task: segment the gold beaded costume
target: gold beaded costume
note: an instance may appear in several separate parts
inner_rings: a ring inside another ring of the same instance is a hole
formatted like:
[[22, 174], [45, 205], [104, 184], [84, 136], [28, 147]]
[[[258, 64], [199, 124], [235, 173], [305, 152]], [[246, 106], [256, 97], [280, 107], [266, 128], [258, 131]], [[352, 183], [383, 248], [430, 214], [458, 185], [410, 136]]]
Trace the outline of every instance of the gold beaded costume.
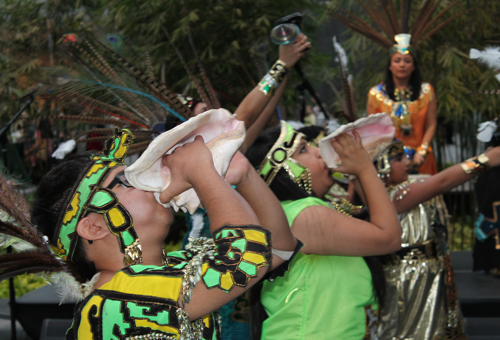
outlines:
[[[387, 339], [466, 339], [463, 322], [458, 302], [453, 272], [446, 244], [446, 228], [440, 223], [436, 223], [440, 203], [436, 197], [431, 200], [423, 203], [400, 215], [402, 230], [401, 243], [403, 249], [385, 257], [384, 270], [386, 277], [386, 296], [378, 333], [380, 340]], [[388, 189], [391, 200], [401, 200], [408, 191], [408, 181], [397, 186]]]

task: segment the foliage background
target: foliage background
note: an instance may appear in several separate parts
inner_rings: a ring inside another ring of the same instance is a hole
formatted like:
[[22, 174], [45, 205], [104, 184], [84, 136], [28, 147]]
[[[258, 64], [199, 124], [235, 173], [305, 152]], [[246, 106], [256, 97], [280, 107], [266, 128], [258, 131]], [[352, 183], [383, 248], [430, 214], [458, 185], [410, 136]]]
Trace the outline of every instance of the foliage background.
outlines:
[[[100, 36], [110, 32], [120, 35], [134, 54], [142, 58], [148, 50], [157, 76], [162, 79], [174, 90], [196, 96], [189, 79], [164, 33], [163, 29], [168, 31], [193, 72], [198, 75], [196, 63], [187, 37], [190, 30], [198, 54], [214, 86], [221, 94], [220, 99], [223, 106], [232, 111], [262, 76], [277, 57], [277, 46], [271, 44], [268, 37], [275, 20], [294, 12], [300, 12], [304, 15], [303, 30], [313, 42], [313, 48], [301, 62], [305, 73], [331, 112], [338, 112], [341, 106], [326, 79], [331, 79], [336, 87], [340, 88], [331, 40], [335, 34], [346, 49], [354, 79], [355, 94], [359, 115], [365, 111], [366, 95], [370, 87], [382, 81], [388, 60], [387, 53], [367, 39], [350, 31], [327, 15], [324, 6], [342, 6], [366, 17], [356, 0], [315, 1], [311, 0], [195, 0], [175, 1], [153, 0], [144, 1], [124, 0], [2, 0], [0, 11], [0, 123], [6, 123], [19, 107], [19, 98], [42, 79], [48, 68], [55, 66], [71, 67], [71, 61], [59, 51], [57, 43], [64, 33], [93, 34]], [[439, 168], [444, 168], [455, 160], [470, 157], [483, 147], [476, 142], [475, 133], [477, 123], [497, 116], [498, 97], [493, 95], [470, 95], [475, 91], [500, 88], [493, 71], [468, 57], [469, 48], [482, 49], [489, 45], [499, 45], [499, 36], [496, 21], [500, 14], [500, 3], [496, 1], [478, 0], [458, 0], [448, 15], [464, 12], [419, 47], [418, 58], [424, 80], [433, 84], [437, 95], [439, 127], [435, 140], [435, 146]], [[447, 201], [450, 212], [454, 217], [453, 225], [470, 225], [474, 214], [474, 197], [470, 191], [460, 191]], [[298, 94], [294, 87], [300, 81], [294, 72], [294, 78], [286, 92], [281, 105], [288, 118], [295, 118], [297, 110]], [[37, 103], [27, 114], [29, 120], [50, 113], [57, 113], [57, 105], [51, 105], [47, 113]], [[56, 122], [54, 129], [66, 132], [75, 126]], [[413, 0], [413, 16], [422, 1]], [[470, 227], [462, 236], [471, 238], [472, 232]], [[441, 0], [440, 7], [448, 5], [450, 0]]]

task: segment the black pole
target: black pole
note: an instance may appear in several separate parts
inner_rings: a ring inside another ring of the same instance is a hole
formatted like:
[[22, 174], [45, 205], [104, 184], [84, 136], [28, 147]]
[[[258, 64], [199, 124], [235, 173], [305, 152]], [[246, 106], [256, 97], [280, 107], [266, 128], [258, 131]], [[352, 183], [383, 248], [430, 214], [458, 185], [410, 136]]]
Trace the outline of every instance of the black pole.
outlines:
[[[294, 67], [294, 68], [302, 79], [302, 83], [297, 87], [299, 87], [308, 91], [310, 95], [314, 98], [317, 104], [320, 108], [323, 113], [328, 117], [330, 116], [328, 112], [323, 108], [322, 102], [317, 95], [314, 89], [304, 74], [299, 63], [300, 62], [297, 62]], [[302, 113], [301, 116], [303, 115]]]
[[407, 0], [405, 3], [405, 10], [403, 24], [403, 33], [408, 33], [408, 27], [409, 17], [411, 6], [411, 0]]
[[[14, 278], [9, 278], [9, 302], [10, 308], [11, 330], [11, 340], [15, 340], [17, 339], [16, 330], [16, 308], [15, 303], [16, 305], [15, 295]], [[10, 246], [8, 247], [7, 248], [7, 253], [12, 253], [12, 247]]]
[[28, 97], [26, 102], [25, 103], [21, 108], [12, 118], [6, 125], [0, 128], [0, 142], [6, 144], [7, 142], [6, 137], [4, 136], [11, 126], [19, 117], [26, 108], [32, 103], [34, 99], [33, 95], [32, 95]]

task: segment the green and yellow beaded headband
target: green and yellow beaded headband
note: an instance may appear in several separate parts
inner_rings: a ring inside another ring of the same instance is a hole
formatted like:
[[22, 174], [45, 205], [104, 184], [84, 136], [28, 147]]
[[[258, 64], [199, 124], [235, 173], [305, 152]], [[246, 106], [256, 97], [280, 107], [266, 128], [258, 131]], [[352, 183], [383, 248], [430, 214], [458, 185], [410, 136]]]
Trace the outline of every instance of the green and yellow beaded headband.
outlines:
[[76, 229], [78, 222], [88, 214], [92, 212], [102, 214], [109, 229], [118, 239], [120, 249], [125, 255], [124, 262], [126, 266], [141, 260], [141, 250], [138, 237], [133, 227], [133, 221], [131, 215], [120, 203], [116, 195], [109, 189], [101, 186], [113, 168], [123, 165], [130, 145], [133, 141], [134, 135], [128, 130], [121, 130], [115, 127], [114, 136], [106, 140], [102, 154], [92, 155], [92, 161], [84, 172], [82, 177], [75, 187], [74, 192], [68, 201], [66, 208], [59, 219], [53, 242], [53, 250], [55, 255], [65, 261], [71, 261], [78, 241], [78, 236]]
[[292, 158], [293, 153], [294, 153], [299, 145], [302, 138], [305, 138], [304, 134], [295, 131], [289, 124], [282, 120], [281, 123], [281, 132], [279, 138], [268, 153], [258, 169], [259, 174], [264, 180], [268, 186], [272, 183], [277, 174], [281, 169], [285, 169], [292, 180], [298, 184], [301, 187], [306, 190], [308, 194], [312, 194], [311, 179], [311, 174], [308, 168]]

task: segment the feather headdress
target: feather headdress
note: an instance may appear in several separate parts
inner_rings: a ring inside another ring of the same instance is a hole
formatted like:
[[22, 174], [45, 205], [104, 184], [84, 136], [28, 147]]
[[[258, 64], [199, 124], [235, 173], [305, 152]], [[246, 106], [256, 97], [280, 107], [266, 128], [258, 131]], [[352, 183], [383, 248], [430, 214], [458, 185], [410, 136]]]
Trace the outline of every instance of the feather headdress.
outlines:
[[67, 299], [77, 300], [83, 298], [83, 291], [74, 277], [69, 274], [63, 262], [53, 256], [47, 237], [41, 234], [35, 226], [29, 220], [29, 206], [24, 197], [12, 188], [13, 180], [8, 179], [0, 172], [0, 248], [11, 246], [14, 252], [0, 255], [0, 281], [23, 274], [34, 273], [41, 274], [55, 285], [57, 291], [61, 297], [61, 302]]
[[354, 122], [357, 118], [357, 111], [354, 100], [354, 93], [352, 83], [352, 76], [349, 72], [348, 67], [348, 60], [347, 55], [345, 51], [334, 35], [333, 40], [333, 44], [336, 56], [335, 60], [338, 64], [339, 70], [339, 75], [341, 79], [343, 97], [328, 78], [327, 81], [334, 92], [337, 98], [342, 106], [342, 111], [341, 115], [345, 117], [349, 122]]
[[441, 0], [424, 0], [409, 30], [409, 16], [411, 0], [356, 0], [359, 4], [368, 15], [371, 21], [377, 28], [373, 27], [371, 23], [363, 20], [359, 17], [339, 6], [331, 7], [327, 8], [327, 13], [333, 18], [341, 22], [353, 30], [363, 35], [379, 45], [387, 49], [391, 49], [395, 43], [395, 36], [403, 33], [407, 33], [411, 34], [411, 43], [413, 47], [416, 47], [440, 29], [446, 24], [461, 14], [461, 12], [447, 18], [442, 17], [450, 8], [457, 5], [457, 2], [451, 1], [436, 14], [438, 8]]
[[[172, 116], [181, 121], [188, 119], [192, 113], [190, 108], [163, 82], [155, 77], [149, 54], [145, 53], [145, 58], [138, 58], [136, 53], [129, 47], [131, 57], [126, 58], [119, 53], [125, 53], [124, 42], [118, 35], [108, 34], [102, 39], [80, 37], [73, 34], [67, 34], [61, 40], [60, 46], [76, 62], [77, 70], [55, 69], [48, 78], [50, 85], [43, 95], [56, 100], [64, 113], [52, 118], [98, 125], [117, 126], [131, 130], [137, 138], [131, 153], [144, 151], [153, 137], [164, 131], [167, 117]], [[200, 62], [198, 62], [208, 95], [196, 80], [192, 72], [186, 69], [202, 99], [209, 108], [220, 106], [213, 89]], [[79, 137], [76, 142], [100, 142], [112, 135], [112, 129], [93, 128]], [[144, 71], [129, 60], [134, 60], [135, 64], [141, 64]], [[67, 114], [74, 111], [78, 114]]]

